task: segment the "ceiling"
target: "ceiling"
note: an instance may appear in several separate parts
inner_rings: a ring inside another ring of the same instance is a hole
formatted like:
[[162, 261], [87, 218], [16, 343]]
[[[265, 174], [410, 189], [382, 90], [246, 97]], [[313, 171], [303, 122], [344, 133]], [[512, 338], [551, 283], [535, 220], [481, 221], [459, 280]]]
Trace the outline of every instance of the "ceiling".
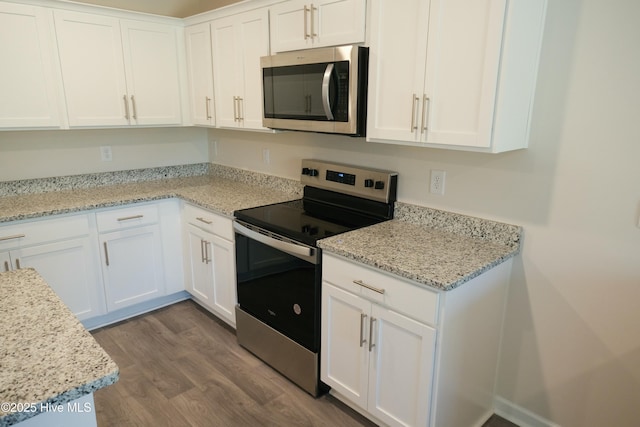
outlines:
[[77, 2], [104, 6], [122, 9], [168, 16], [182, 18], [218, 8], [241, 1], [242, 0], [74, 0]]

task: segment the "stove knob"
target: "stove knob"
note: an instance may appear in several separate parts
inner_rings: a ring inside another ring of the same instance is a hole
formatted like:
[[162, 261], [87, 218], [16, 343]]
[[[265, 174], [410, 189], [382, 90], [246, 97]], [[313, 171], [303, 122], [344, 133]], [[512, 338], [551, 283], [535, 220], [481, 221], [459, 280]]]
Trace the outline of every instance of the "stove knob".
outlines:
[[302, 175], [309, 175], [310, 173], [310, 169], [306, 167], [305, 167], [303, 168], [302, 169]]
[[366, 179], [365, 178], [364, 183], [365, 188], [370, 188], [374, 186], [374, 181], [371, 179]]
[[310, 169], [309, 172], [309, 176], [310, 176], [314, 177], [319, 175], [319, 171], [316, 169]]
[[375, 183], [375, 187], [373, 188], [378, 189], [384, 189], [384, 181], [376, 181]]

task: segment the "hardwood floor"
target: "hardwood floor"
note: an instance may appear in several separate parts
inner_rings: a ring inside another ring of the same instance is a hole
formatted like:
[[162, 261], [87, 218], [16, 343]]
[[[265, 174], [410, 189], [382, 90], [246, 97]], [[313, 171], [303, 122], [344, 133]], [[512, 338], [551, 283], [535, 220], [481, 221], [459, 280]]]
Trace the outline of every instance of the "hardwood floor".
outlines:
[[[95, 393], [96, 414], [99, 426], [344, 426], [375, 426], [371, 422], [329, 395], [315, 399], [287, 380], [237, 344], [234, 331], [193, 302], [185, 301], [120, 323], [93, 331], [93, 335], [120, 367], [120, 378], [118, 382]], [[514, 424], [499, 424], [504, 420], [492, 418], [484, 427], [505, 427]]]

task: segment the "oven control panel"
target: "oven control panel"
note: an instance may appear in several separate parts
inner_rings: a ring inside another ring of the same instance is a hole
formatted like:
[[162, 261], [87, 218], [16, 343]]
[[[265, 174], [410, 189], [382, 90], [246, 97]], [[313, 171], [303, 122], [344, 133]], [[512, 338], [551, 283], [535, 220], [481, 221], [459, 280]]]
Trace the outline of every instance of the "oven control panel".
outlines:
[[302, 160], [301, 180], [303, 184], [387, 203], [395, 201], [397, 185], [397, 173], [389, 171], [310, 159]]

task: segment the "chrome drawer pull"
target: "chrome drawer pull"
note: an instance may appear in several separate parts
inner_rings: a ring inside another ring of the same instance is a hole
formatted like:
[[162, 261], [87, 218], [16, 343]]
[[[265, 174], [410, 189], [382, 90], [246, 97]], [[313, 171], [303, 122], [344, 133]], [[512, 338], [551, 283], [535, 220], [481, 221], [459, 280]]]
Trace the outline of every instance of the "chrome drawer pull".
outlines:
[[353, 283], [371, 290], [381, 294], [383, 294], [385, 293], [385, 289], [383, 289], [377, 288], [367, 284], [360, 280], [354, 280]]
[[10, 271], [9, 266], [9, 262], [7, 261], [4, 262], [5, 272], [6, 272]]
[[126, 221], [130, 220], [143, 218], [144, 215], [140, 214], [141, 215], [136, 215], [125, 217], [117, 218], [117, 221]]
[[20, 262], [19, 258], [18, 260], [17, 258], [15, 262], [16, 264], [16, 269], [20, 269], [22, 268]]
[[373, 335], [374, 323], [375, 323], [377, 319], [373, 317], [371, 317], [370, 320], [369, 339], [369, 346], [368, 348], [370, 353], [372, 350], [374, 346], [375, 348], [375, 344], [373, 342]]
[[23, 238], [27, 236], [24, 234], [15, 234], [17, 235], [12, 235], [4, 237], [0, 237], [0, 241], [4, 241], [16, 239]]
[[196, 218], [199, 222], [200, 221], [208, 225], [210, 225], [214, 222], [212, 221], [207, 220], [202, 217], [198, 217]]
[[364, 323], [367, 316], [365, 313], [361, 313], [360, 324], [360, 347], [364, 347], [363, 346], [367, 341], [365, 337], [364, 339]]

